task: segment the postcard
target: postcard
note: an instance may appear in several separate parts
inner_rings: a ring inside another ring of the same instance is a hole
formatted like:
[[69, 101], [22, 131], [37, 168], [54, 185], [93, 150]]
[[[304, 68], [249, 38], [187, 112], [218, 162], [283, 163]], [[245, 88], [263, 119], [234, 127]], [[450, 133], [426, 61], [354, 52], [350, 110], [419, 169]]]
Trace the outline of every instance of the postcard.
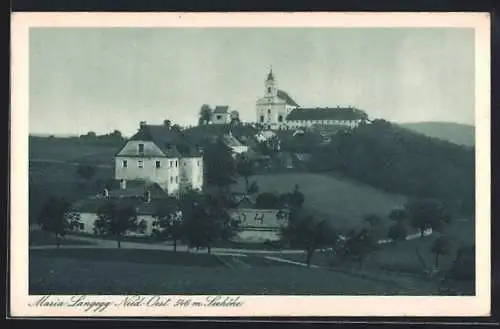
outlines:
[[488, 13], [12, 13], [11, 173], [10, 264], [11, 315], [15, 317], [122, 317], [357, 316], [488, 316], [490, 312], [490, 19]]

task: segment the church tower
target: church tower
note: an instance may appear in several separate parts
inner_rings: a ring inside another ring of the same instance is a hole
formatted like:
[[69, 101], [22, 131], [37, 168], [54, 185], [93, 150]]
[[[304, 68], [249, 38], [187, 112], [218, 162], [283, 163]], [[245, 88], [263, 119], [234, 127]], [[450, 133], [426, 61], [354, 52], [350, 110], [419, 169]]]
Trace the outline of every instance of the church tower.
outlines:
[[271, 68], [269, 73], [265, 82], [265, 97], [270, 98], [276, 97], [277, 95], [276, 81], [273, 73]]

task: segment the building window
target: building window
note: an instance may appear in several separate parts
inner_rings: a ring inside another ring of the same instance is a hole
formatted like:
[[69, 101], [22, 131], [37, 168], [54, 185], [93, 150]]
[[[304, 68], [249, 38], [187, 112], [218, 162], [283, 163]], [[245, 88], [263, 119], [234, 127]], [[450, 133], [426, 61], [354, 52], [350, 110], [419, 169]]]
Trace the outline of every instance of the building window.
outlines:
[[79, 230], [84, 230], [85, 226], [84, 223], [79, 223]]
[[122, 166], [123, 168], [127, 168], [128, 162], [127, 164], [127, 160], [123, 160], [122, 162]]
[[216, 115], [216, 119], [219, 120], [221, 119], [221, 115]]
[[268, 87], [268, 93], [271, 93], [271, 87]]
[[270, 110], [269, 108], [267, 112], [269, 116], [271, 113], [271, 109]]
[[160, 168], [161, 166], [161, 162], [160, 161], [156, 161], [156, 168]]
[[138, 166], [139, 168], [143, 168], [143, 161], [139, 160], [138, 162]]
[[140, 143], [142, 144], [138, 144], [138, 152], [140, 153], [144, 153], [144, 144]]
[[197, 165], [199, 168], [200, 164], [200, 161], [198, 159], [197, 161]]
[[175, 164], [176, 169], [178, 166], [178, 161], [176, 159]]
[[170, 159], [169, 163], [169, 167], [172, 167], [172, 161]]
[[280, 122], [284, 121], [283, 120], [283, 116], [281, 115], [279, 115], [278, 120]]
[[260, 117], [260, 122], [264, 122], [264, 117], [262, 114]]

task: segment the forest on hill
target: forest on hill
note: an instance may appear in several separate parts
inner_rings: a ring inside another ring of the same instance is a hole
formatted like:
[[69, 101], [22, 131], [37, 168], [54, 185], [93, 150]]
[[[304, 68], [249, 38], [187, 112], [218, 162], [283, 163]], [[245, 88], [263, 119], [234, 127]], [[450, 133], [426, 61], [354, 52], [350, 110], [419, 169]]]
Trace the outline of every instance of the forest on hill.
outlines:
[[447, 206], [452, 213], [463, 215], [473, 215], [475, 207], [475, 148], [461, 146], [440, 139], [428, 137], [383, 120], [376, 120], [370, 124], [363, 124], [352, 130], [341, 132], [333, 136], [329, 144], [317, 146], [312, 150], [311, 165], [312, 171], [321, 172], [336, 171], [360, 181], [392, 193], [403, 194], [409, 197], [437, 199]]
[[400, 126], [409, 129], [427, 136], [442, 139], [456, 144], [468, 146], [475, 146], [475, 130], [474, 126], [449, 122], [417, 122], [415, 123], [401, 123]]

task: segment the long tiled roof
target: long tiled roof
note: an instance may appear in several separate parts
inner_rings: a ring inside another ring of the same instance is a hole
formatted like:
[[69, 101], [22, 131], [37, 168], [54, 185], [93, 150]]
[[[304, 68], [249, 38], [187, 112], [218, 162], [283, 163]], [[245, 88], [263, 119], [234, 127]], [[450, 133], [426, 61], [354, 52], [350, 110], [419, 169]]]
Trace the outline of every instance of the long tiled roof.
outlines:
[[136, 134], [129, 139], [132, 141], [151, 141], [168, 157], [200, 157], [201, 155], [200, 151], [193, 145], [190, 142], [181, 132], [164, 125], [143, 125]]
[[279, 90], [277, 92], [277, 97], [283, 100], [285, 100], [287, 105], [295, 106], [299, 106], [285, 91]]
[[228, 108], [227, 104], [226, 106], [216, 106], [213, 112], [214, 113], [228, 113], [229, 106]]
[[296, 108], [291, 111], [288, 115], [286, 119], [287, 121], [294, 120], [359, 120], [365, 118], [364, 112], [354, 108]]
[[113, 199], [100, 197], [93, 197], [89, 198], [80, 200], [73, 204], [73, 208], [76, 212], [85, 213], [97, 213], [101, 207], [103, 207], [107, 202], [111, 201], [115, 203], [118, 207], [125, 207], [130, 206], [135, 208], [138, 215], [154, 215], [157, 211], [160, 206], [161, 202], [153, 200], [149, 203], [145, 203], [143, 199], [139, 198], [135, 198]]

